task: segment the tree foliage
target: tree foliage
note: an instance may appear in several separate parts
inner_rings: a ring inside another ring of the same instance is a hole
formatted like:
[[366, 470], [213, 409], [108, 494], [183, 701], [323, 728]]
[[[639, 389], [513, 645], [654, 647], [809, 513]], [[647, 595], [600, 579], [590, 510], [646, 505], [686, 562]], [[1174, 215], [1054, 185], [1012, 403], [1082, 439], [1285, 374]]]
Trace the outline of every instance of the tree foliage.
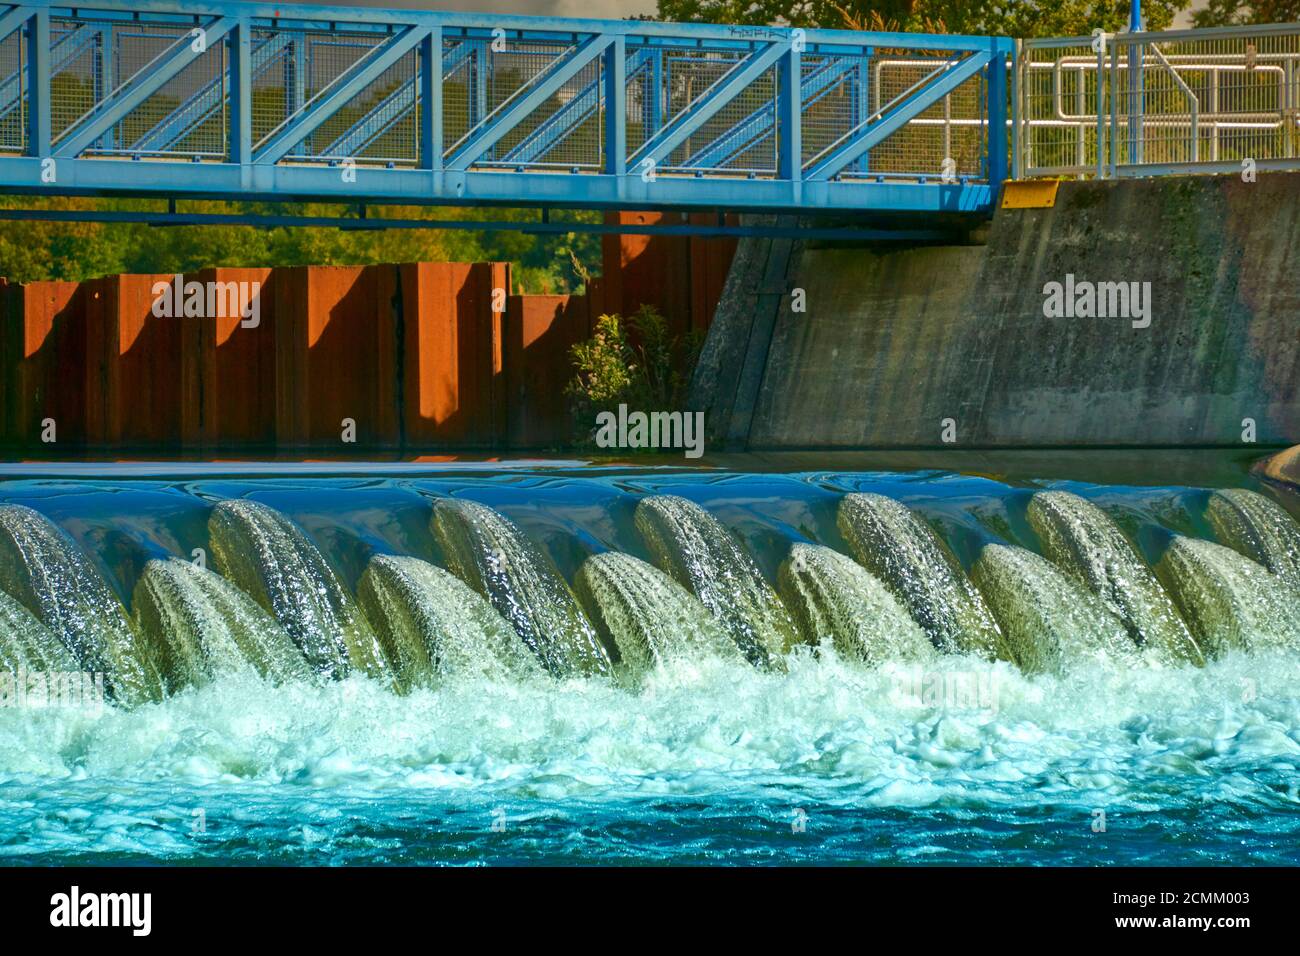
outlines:
[[626, 318], [616, 314], [599, 316], [592, 338], [573, 345], [570, 355], [576, 373], [565, 389], [579, 444], [588, 444], [595, 429], [598, 414], [605, 411], [615, 412], [621, 403], [633, 410], [647, 411], [683, 407], [689, 373], [693, 368], [702, 342], [697, 332], [682, 337], [673, 334], [666, 319], [654, 307], [642, 306], [638, 312]]
[[[0, 275], [18, 283], [47, 279], [80, 280], [118, 272], [171, 274], [215, 266], [355, 265], [420, 261], [508, 261], [513, 263], [517, 292], [578, 292], [586, 282], [579, 273], [599, 270], [600, 237], [581, 232], [541, 236], [511, 231], [428, 229], [343, 230], [334, 228], [257, 228], [249, 226], [200, 226], [162, 227], [125, 223], [58, 223], [39, 221], [19, 221], [0, 224]], [[339, 216], [343, 212], [339, 206], [310, 205], [293, 208], [253, 203], [229, 205], [197, 202], [186, 204], [185, 211], [320, 216]], [[396, 207], [381, 213], [390, 217], [520, 221], [535, 215], [512, 210], [426, 210]], [[125, 200], [98, 203], [98, 209], [125, 211], [157, 208], [157, 204]], [[51, 199], [42, 204], [50, 209], [84, 208], [85, 200]], [[0, 205], [12, 208], [30, 208], [37, 202], [29, 198], [5, 198]]]
[[[1086, 35], [1099, 28], [1118, 33], [1128, 26], [1129, 0], [845, 0], [841, 3], [834, 0], [658, 0], [659, 20], [830, 28], [853, 28], [875, 23], [903, 31], [993, 34], [1021, 37]], [[1191, 0], [1144, 0], [1143, 9], [1147, 29], [1167, 29], [1176, 15], [1190, 5]]]
[[1196, 27], [1293, 22], [1300, 20], [1300, 0], [1233, 0], [1210, 0], [1204, 9], [1196, 11], [1192, 17]]

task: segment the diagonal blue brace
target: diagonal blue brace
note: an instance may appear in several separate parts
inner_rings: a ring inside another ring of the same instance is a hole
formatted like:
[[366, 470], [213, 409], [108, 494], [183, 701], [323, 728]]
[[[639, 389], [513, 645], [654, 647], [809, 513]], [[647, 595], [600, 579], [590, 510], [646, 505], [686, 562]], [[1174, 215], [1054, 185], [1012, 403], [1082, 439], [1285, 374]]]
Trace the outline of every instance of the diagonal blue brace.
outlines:
[[35, 12], [34, 8], [22, 6], [13, 6], [0, 17], [0, 42], [8, 38], [13, 32], [21, 27]]
[[[507, 163], [531, 163], [536, 161], [548, 151], [554, 148], [579, 129], [599, 108], [602, 100], [601, 83], [597, 80], [593, 80], [571, 99], [514, 145], [502, 159]], [[653, 51], [642, 48], [633, 53], [626, 70], [625, 81], [633, 79], [650, 64]]]
[[447, 164], [448, 170], [466, 170], [512, 129], [605, 51], [614, 40], [613, 35], [597, 34], [584, 41], [570, 54], [560, 57], [538, 76], [528, 89], [528, 93], [483, 121]]
[[882, 111], [876, 121], [854, 132], [848, 143], [816, 162], [804, 175], [805, 181], [827, 180], [832, 178], [850, 164], [979, 72], [990, 62], [990, 53], [981, 51], [972, 53], [957, 64], [950, 63], [933, 74], [941, 76]]
[[417, 48], [430, 31], [428, 26], [409, 26], [389, 40], [370, 51], [314, 98], [296, 115], [287, 120], [271, 134], [254, 155], [254, 164], [274, 164], [284, 157], [339, 109], [353, 99], [369, 85], [406, 55]]
[[[50, 46], [50, 71], [52, 75], [59, 73], [86, 50], [102, 32], [102, 27], [98, 25], [86, 25], [64, 34]], [[0, 84], [0, 121], [13, 110], [22, 106], [22, 73], [16, 70]]]
[[[221, 76], [211, 80], [188, 98], [130, 146], [142, 152], [162, 151], [182, 140], [223, 108], [229, 91], [230, 79], [228, 71], [223, 70]], [[252, 49], [252, 78], [264, 76], [274, 64], [279, 54], [291, 44], [291, 34], [281, 33], [263, 41]]]
[[220, 17], [201, 27], [205, 41], [203, 52], [196, 52], [193, 45], [195, 38], [190, 34], [183, 35], [174, 44], [145, 66], [93, 110], [72, 126], [54, 148], [54, 155], [62, 157], [77, 156], [94, 143], [110, 129], [183, 70], [203, 56], [234, 27], [237, 21], [235, 17]]
[[[688, 157], [683, 165], [687, 168], [705, 168], [720, 167], [736, 155], [770, 137], [774, 133], [776, 115], [775, 104], [770, 102], [757, 109], [726, 132]], [[856, 58], [843, 57], [829, 60], [802, 79], [801, 90], [802, 109], [806, 109], [837, 88], [838, 81], [857, 68]]]
[[[417, 81], [413, 78], [405, 81], [320, 152], [321, 156], [342, 157], [354, 157], [359, 155], [373, 142], [405, 118], [423, 99], [423, 94], [419, 92]], [[462, 43], [443, 53], [441, 74], [443, 83], [450, 79], [469, 57], [470, 44]]]
[[781, 56], [789, 52], [791, 44], [786, 40], [770, 44], [741, 60], [719, 79], [699, 98], [651, 138], [646, 141], [628, 161], [629, 168], [639, 167], [649, 159], [658, 164], [737, 95], [777, 62]]

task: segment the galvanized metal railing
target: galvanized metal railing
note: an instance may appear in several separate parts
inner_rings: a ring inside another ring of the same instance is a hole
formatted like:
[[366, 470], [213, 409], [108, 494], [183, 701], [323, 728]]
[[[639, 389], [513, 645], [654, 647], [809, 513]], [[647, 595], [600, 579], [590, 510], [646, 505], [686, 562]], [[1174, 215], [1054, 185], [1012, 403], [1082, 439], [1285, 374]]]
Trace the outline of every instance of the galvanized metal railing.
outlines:
[[1022, 42], [1017, 64], [1019, 93], [1014, 112], [1018, 144], [1015, 171], [1024, 176], [1070, 175], [1106, 177], [1145, 176], [1184, 172], [1228, 172], [1240, 170], [1248, 160], [1258, 169], [1300, 168], [1300, 23], [1031, 40]]

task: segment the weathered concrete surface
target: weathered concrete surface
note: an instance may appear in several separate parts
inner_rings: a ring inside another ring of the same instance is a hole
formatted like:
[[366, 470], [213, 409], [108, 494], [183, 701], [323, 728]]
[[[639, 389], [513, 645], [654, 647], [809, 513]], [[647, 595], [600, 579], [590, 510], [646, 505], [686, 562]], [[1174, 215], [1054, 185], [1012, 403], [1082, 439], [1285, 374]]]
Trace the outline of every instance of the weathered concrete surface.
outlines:
[[[1261, 174], [1256, 184], [1229, 177], [1192, 177], [1100, 183], [1063, 183], [1053, 209], [998, 211], [985, 246], [849, 249], [794, 247], [787, 265], [761, 239], [743, 242], [692, 388], [692, 407], [705, 410], [712, 442], [757, 449], [939, 446], [945, 419], [954, 419], [958, 446], [1103, 445], [1234, 445], [1242, 442], [1243, 419], [1254, 419], [1257, 442], [1283, 444], [1300, 439], [1300, 174]], [[1044, 284], [1064, 282], [1067, 274], [1092, 282], [1151, 282], [1152, 320], [1149, 328], [1134, 328], [1127, 318], [1045, 318]], [[756, 278], [776, 272], [806, 293], [807, 312], [792, 312], [793, 295], [783, 294], [767, 341], [759, 318], [749, 322], [761, 295]]]

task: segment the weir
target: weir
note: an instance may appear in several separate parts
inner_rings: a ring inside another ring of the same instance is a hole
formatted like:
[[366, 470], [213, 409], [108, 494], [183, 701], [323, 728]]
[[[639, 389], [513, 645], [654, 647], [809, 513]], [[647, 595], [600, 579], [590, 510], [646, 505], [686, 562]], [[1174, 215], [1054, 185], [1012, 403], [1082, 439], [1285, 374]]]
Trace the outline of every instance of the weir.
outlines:
[[[402, 539], [355, 524], [351, 509], [330, 517], [334, 499], [354, 509], [354, 495], [326, 480], [285, 488], [273, 480], [242, 479], [243, 496], [210, 502], [211, 490], [170, 510], [142, 489], [153, 529], [136, 538], [129, 555], [112, 555], [22, 503], [0, 509], [4, 667], [107, 667], [113, 702], [127, 708], [242, 675], [281, 685], [362, 678], [375, 682], [369, 693], [403, 693], [469, 679], [508, 683], [585, 680], [638, 684], [664, 668], [708, 662], [781, 671], [803, 655], [829, 655], [866, 669], [936, 661], [942, 656], [1005, 661], [1027, 674], [1201, 666], [1235, 653], [1300, 649], [1300, 599], [1282, 543], [1300, 540], [1295, 501], [1246, 490], [1172, 490], [1156, 507], [1121, 489], [1042, 490], [1027, 496], [1006, 485], [965, 506], [940, 484], [918, 484], [909, 502], [873, 490], [831, 496], [795, 481], [763, 513], [811, 507], [840, 516], [815, 538], [778, 524], [742, 532], [719, 517], [733, 513], [723, 497], [707, 507], [673, 494], [617, 491], [627, 479], [559, 479], [545, 537], [529, 531], [506, 512], [467, 497], [477, 485], [456, 482], [435, 493], [423, 482], [388, 478], [381, 494], [423, 510], [437, 548], [410, 555], [394, 548]], [[1018, 515], [1002, 534], [982, 531], [974, 544], [937, 517], [978, 513], [994, 505]], [[173, 533], [214, 556], [215, 570], [161, 554]], [[1217, 540], [1189, 538], [1165, 519], [1174, 503], [1212, 529]], [[111, 484], [87, 490], [128, 502], [109, 525], [133, 523], [137, 490]], [[1143, 528], [1132, 540], [1106, 512], [1116, 505]], [[362, 572], [352, 585], [343, 573], [359, 547]], [[289, 515], [310, 516], [311, 535]], [[600, 488], [598, 508], [584, 504]], [[273, 496], [288, 512], [261, 502]], [[19, 485], [6, 495], [27, 498]]]

